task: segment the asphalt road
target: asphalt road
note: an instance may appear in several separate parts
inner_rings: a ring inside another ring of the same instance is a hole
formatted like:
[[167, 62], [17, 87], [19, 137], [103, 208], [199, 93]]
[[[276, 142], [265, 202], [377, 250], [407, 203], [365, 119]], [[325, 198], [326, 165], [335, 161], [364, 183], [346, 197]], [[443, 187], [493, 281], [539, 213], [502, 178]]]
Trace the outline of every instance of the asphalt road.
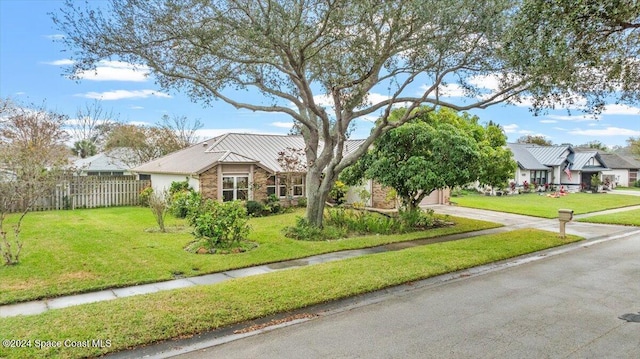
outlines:
[[382, 301], [314, 319], [176, 357], [182, 359], [211, 358], [640, 358], [640, 323], [621, 321], [620, 315], [640, 312], [640, 234], [631, 237], [600, 243], [518, 266], [392, 295]]

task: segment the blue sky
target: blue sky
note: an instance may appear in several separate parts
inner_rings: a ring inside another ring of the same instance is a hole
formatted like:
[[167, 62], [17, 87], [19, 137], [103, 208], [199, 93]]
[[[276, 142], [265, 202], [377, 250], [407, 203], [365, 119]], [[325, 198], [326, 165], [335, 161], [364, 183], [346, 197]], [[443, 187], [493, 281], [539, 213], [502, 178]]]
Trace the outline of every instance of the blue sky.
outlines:
[[[238, 110], [220, 101], [215, 101], [209, 106], [194, 102], [178, 92], [163, 92], [154, 82], [152, 77], [145, 77], [141, 71], [134, 71], [130, 65], [115, 61], [102, 63], [96, 73], [86, 73], [81, 81], [73, 81], [64, 76], [64, 68], [69, 62], [69, 55], [64, 50], [62, 44], [53, 40], [61, 33], [56, 31], [49, 14], [60, 8], [63, 1], [45, 0], [0, 0], [0, 97], [5, 98], [9, 97], [22, 102], [40, 104], [45, 103], [47, 107], [74, 118], [77, 109], [91, 103], [96, 99], [102, 100], [102, 107], [119, 115], [120, 120], [126, 122], [154, 124], [165, 114], [172, 116], [186, 116], [191, 119], [198, 119], [205, 125], [198, 135], [204, 138], [227, 132], [287, 133], [292, 122], [287, 116]], [[627, 138], [640, 136], [640, 106], [609, 105], [599, 118], [585, 117], [575, 110], [569, 117], [566, 110], [553, 111], [541, 116], [533, 116], [525, 106], [499, 105], [483, 110], [470, 111], [484, 122], [492, 121], [502, 124], [511, 142], [524, 135], [542, 135], [557, 144], [563, 143], [582, 144], [589, 141], [598, 140], [607, 145], [624, 145]], [[359, 120], [352, 138], [361, 138], [367, 135], [371, 125], [369, 121]], [[487, 88], [491, 89], [491, 78], [479, 79]], [[458, 89], [454, 85], [446, 90], [454, 97]], [[255, 96], [249, 92], [246, 96]]]

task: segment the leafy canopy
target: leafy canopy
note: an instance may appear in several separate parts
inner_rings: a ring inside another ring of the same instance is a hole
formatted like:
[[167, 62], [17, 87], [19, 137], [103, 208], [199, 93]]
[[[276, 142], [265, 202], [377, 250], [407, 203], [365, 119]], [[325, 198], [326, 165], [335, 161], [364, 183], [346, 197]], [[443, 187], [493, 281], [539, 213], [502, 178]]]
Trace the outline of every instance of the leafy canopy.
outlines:
[[[632, 0], [612, 1], [604, 5], [595, 0], [558, 1], [536, 0], [426, 0], [404, 1], [352, 0], [119, 0], [89, 5], [67, 0], [65, 7], [53, 17], [76, 61], [70, 71], [76, 77], [106, 59], [115, 59], [147, 66], [161, 87], [186, 92], [193, 100], [208, 103], [218, 98], [240, 109], [287, 114], [292, 118], [304, 137], [307, 163], [307, 217], [312, 224], [320, 227], [325, 200], [339, 173], [358, 159], [378, 137], [388, 131], [441, 106], [461, 111], [486, 107], [505, 102], [529, 101], [536, 112], [552, 106], [584, 103], [586, 110], [598, 111], [604, 101], [613, 97], [622, 102], [638, 101], [638, 40], [640, 5]], [[380, 118], [368, 138], [355, 150], [345, 153], [344, 146], [347, 135], [354, 122], [367, 117]], [[467, 101], [444, 96], [447, 85], [456, 85]], [[409, 108], [396, 122], [389, 122], [391, 111], [399, 105]], [[258, 91], [264, 96], [257, 100], [244, 94], [249, 89]]]
[[[362, 178], [368, 178], [395, 189], [402, 200], [404, 206], [410, 209], [416, 209], [423, 198], [435, 190], [462, 185], [478, 180], [482, 183], [497, 185], [504, 183], [515, 172], [515, 165], [509, 150], [505, 149], [505, 134], [493, 124], [485, 127], [478, 124], [478, 118], [465, 113], [459, 114], [449, 109], [444, 108], [435, 112], [431, 112], [388, 132], [376, 141], [372, 150], [366, 154], [353, 166], [344, 171], [341, 178], [350, 184], [355, 184]], [[392, 114], [392, 118], [402, 116], [406, 109], [398, 109]]]

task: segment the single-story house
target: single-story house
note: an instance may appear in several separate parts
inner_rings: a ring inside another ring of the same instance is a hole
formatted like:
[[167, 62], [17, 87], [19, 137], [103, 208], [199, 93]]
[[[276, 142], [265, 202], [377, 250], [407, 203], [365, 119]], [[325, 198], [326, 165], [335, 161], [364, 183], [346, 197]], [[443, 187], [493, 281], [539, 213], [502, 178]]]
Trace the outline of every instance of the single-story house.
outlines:
[[[305, 172], [287, 173], [278, 161], [279, 153], [288, 148], [305, 149], [305, 144], [302, 136], [257, 134], [228, 133], [205, 141], [131, 169], [140, 175], [150, 179], [154, 190], [168, 189], [172, 182], [188, 180], [191, 187], [201, 193], [205, 197], [222, 201], [239, 200], [249, 200], [262, 201], [270, 195], [275, 195], [284, 200], [290, 198], [296, 199], [305, 196]], [[388, 209], [395, 207], [395, 200], [388, 198], [386, 189], [374, 182], [370, 182], [364, 187], [371, 195], [366, 205], [371, 207]], [[345, 153], [355, 150], [362, 144], [363, 140], [348, 140], [345, 144]], [[435, 195], [436, 200], [444, 201], [448, 199], [448, 195]], [[351, 201], [358, 202], [357, 196], [352, 194], [347, 196]], [[307, 159], [301, 158], [304, 164]]]
[[600, 156], [606, 164], [609, 169], [602, 172], [603, 174], [603, 181], [609, 181], [613, 187], [618, 186], [625, 186], [623, 187], [633, 186], [633, 183], [639, 179], [638, 174], [640, 171], [640, 162], [632, 158], [614, 153], [599, 152]]
[[116, 176], [133, 175], [129, 168], [132, 167], [128, 165], [121, 159], [128, 154], [128, 149], [116, 149], [104, 152], [88, 157], [75, 160], [71, 165], [73, 170], [80, 176]]
[[578, 152], [570, 145], [543, 146], [534, 144], [509, 143], [508, 146], [511, 150], [517, 165], [515, 177], [512, 181], [518, 186], [522, 185], [525, 181], [530, 184], [542, 185], [563, 186], [568, 190], [579, 190], [583, 188], [589, 188], [591, 176], [595, 174], [602, 178], [603, 171], [609, 170], [605, 162], [596, 150]]

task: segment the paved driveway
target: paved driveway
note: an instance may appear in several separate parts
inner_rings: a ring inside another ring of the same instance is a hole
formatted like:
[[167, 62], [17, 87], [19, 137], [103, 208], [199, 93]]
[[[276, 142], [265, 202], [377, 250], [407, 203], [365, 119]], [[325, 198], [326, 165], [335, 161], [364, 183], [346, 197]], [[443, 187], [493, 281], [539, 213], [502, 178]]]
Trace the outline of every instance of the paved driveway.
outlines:
[[207, 358], [636, 358], [640, 357], [640, 323], [627, 322], [617, 318], [622, 314], [640, 312], [640, 234], [630, 237], [582, 247], [572, 251], [515, 267], [392, 295], [379, 302], [264, 333], [177, 357], [182, 359]]

